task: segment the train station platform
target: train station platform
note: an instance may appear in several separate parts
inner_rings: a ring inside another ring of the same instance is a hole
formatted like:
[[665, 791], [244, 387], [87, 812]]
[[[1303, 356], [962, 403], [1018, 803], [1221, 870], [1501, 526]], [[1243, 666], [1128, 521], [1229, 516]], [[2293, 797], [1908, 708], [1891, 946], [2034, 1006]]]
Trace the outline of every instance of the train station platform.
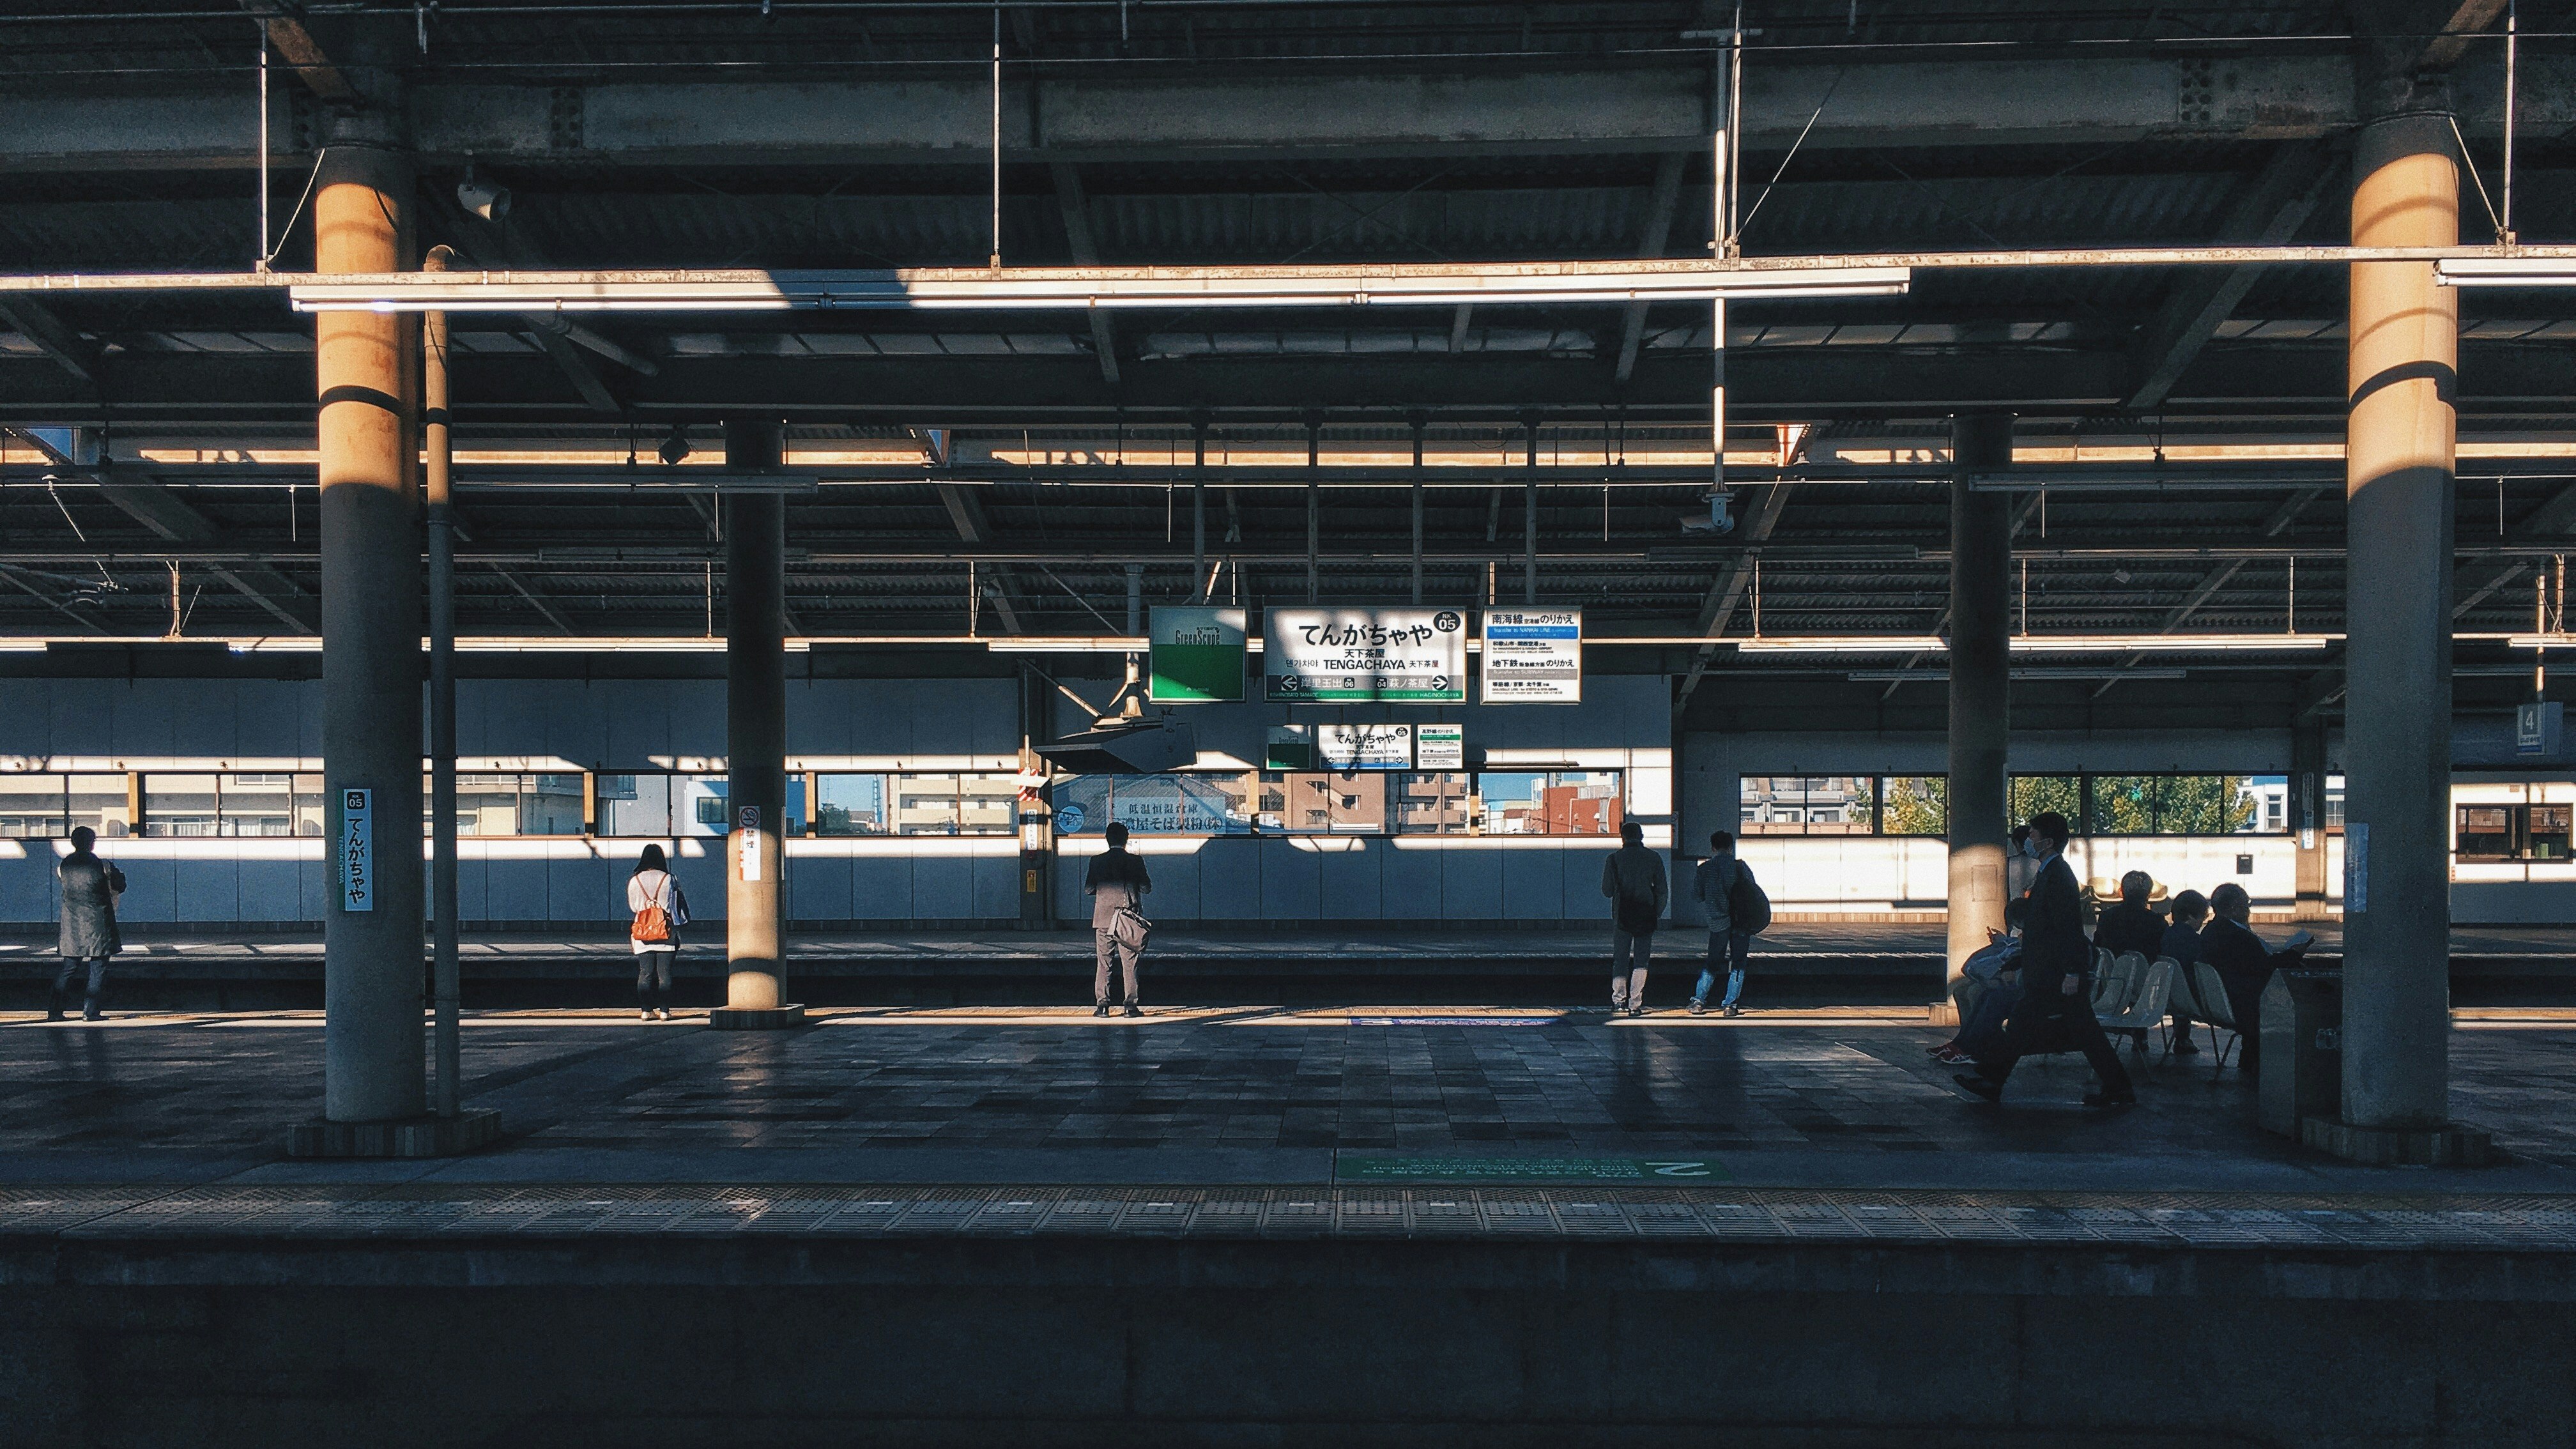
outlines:
[[[1147, 970], [1164, 1000], [1258, 1004], [1286, 1001], [1589, 1003], [1595, 974], [1606, 974], [1606, 927], [1436, 930], [1418, 927], [1174, 927], [1156, 931]], [[904, 930], [793, 933], [787, 938], [791, 978], [804, 999], [815, 1004], [1051, 1004], [1087, 1000], [1093, 945], [1089, 929]], [[322, 942], [318, 932], [130, 927], [114, 969], [119, 1001], [153, 1009], [287, 1008], [320, 1005]], [[1792, 1006], [1918, 1004], [1937, 996], [1944, 951], [1943, 925], [1938, 922], [1779, 922], [1755, 944], [1752, 975], [1757, 998]], [[631, 956], [622, 932], [598, 931], [468, 932], [459, 950], [469, 1005], [500, 1007], [608, 1005], [631, 983]], [[2576, 1004], [2576, 926], [2474, 926], [2452, 930], [2455, 997], [2475, 1005]], [[54, 957], [51, 933], [0, 936], [0, 1009], [35, 1004]], [[1677, 928], [1658, 934], [1661, 992], [1677, 1004], [1706, 945], [1698, 930]], [[711, 993], [723, 958], [722, 923], [705, 923], [683, 953], [678, 974]], [[2257, 923], [2275, 944], [2302, 928], [2317, 936], [2310, 957], [2327, 962], [2340, 956], [2341, 922]]]
[[446, 1162], [290, 1162], [281, 1145], [321, 1098], [322, 1023], [313, 1013], [134, 1013], [94, 1026], [0, 1016], [0, 1336], [22, 1368], [0, 1379], [0, 1412], [31, 1444], [225, 1442], [588, 1444], [1388, 1444], [1765, 1444], [2563, 1444], [2576, 1337], [2576, 1011], [2462, 1011], [2450, 1042], [2457, 1113], [2495, 1132], [2504, 1161], [2484, 1169], [2370, 1169], [2332, 1160], [2255, 1129], [2248, 1088], [2201, 1057], [2141, 1063], [2137, 1110], [2088, 1113], [2075, 1058], [2029, 1063], [2001, 1110], [1965, 1099], [1924, 1053], [1942, 1035], [1900, 1009], [1762, 1010], [1736, 1020], [1497, 1007], [1164, 1007], [1138, 1021], [1043, 1008], [837, 1008], [801, 1032], [732, 1034], [605, 1011], [474, 1012], [463, 1032], [468, 1105], [502, 1113], [502, 1146]]

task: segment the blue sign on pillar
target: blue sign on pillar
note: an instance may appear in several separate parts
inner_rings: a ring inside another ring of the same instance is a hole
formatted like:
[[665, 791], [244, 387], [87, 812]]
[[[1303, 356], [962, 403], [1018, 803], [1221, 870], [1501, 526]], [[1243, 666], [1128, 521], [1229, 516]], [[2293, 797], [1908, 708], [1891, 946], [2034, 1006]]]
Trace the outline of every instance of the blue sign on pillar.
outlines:
[[344, 912], [371, 912], [374, 908], [374, 888], [371, 810], [371, 790], [360, 788], [343, 790], [342, 817], [339, 857]]

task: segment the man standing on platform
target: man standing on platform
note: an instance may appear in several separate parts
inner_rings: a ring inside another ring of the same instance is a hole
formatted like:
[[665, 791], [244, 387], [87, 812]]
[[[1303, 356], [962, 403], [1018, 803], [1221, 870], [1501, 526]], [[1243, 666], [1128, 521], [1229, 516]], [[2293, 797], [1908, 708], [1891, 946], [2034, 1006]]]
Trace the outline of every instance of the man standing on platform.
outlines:
[[1141, 913], [1142, 899], [1153, 887], [1143, 861], [1126, 849], [1130, 831], [1123, 823], [1111, 822], [1103, 832], [1109, 849], [1092, 859], [1086, 873], [1085, 889], [1094, 899], [1095, 961], [1095, 1016], [1110, 1016], [1114, 964], [1123, 968], [1124, 1016], [1142, 1017], [1139, 976], [1141, 948], [1119, 936], [1120, 912], [1130, 910]]
[[2085, 1096], [2087, 1107], [2124, 1107], [2135, 1103], [2134, 1087], [2091, 1009], [2090, 994], [2091, 947], [2083, 930], [2081, 893], [2062, 854], [2070, 832], [2064, 816], [2048, 811], [2030, 820], [2030, 849], [2041, 862], [2032, 887], [2020, 961], [2022, 996], [2007, 1025], [2001, 1049], [1981, 1058], [1978, 1073], [1956, 1075], [1959, 1086], [1988, 1101], [1998, 1101], [2017, 1060], [2060, 1033], [2083, 1053], [2101, 1082], [2101, 1090]]
[[1642, 825], [1629, 820], [1620, 827], [1624, 844], [1604, 861], [1601, 893], [1613, 902], [1611, 1008], [1614, 1015], [1624, 1009], [1631, 1018], [1642, 1014], [1653, 936], [1668, 900], [1668, 885], [1662, 857], [1644, 846]]
[[85, 967], [86, 973], [83, 1020], [96, 1021], [101, 1018], [101, 1000], [109, 957], [122, 950], [114, 904], [127, 885], [122, 872], [94, 854], [95, 832], [85, 825], [70, 832], [71, 851], [56, 867], [60, 886], [58, 953], [62, 961], [53, 985], [48, 1020], [63, 1021], [70, 982]]

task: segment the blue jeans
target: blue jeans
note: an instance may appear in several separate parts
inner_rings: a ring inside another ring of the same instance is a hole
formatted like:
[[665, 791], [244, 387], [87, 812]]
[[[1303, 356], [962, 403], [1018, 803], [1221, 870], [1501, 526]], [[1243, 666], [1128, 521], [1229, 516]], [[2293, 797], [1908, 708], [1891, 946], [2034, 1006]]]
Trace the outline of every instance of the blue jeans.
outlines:
[[1727, 991], [1720, 1005], [1722, 1009], [1736, 1006], [1742, 992], [1751, 939], [1744, 931], [1711, 932], [1707, 967], [1700, 976], [1692, 998], [1704, 1004], [1715, 984], [1717, 969], [1726, 962], [1728, 973]]

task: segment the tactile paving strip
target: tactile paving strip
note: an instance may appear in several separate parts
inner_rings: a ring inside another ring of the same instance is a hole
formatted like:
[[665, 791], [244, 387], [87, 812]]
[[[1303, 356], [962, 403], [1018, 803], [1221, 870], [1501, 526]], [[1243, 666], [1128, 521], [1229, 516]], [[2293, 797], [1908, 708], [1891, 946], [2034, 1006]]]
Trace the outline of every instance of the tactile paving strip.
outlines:
[[404, 1186], [0, 1187], [0, 1239], [415, 1239], [779, 1235], [831, 1237], [1050, 1237], [1440, 1241], [1700, 1241], [1741, 1245], [1955, 1243], [2238, 1249], [2576, 1251], [2576, 1197], [2291, 1197], [2214, 1194], [2030, 1194], [1839, 1190], [1391, 1187], [1350, 1188], [544, 1184], [523, 1186]]

